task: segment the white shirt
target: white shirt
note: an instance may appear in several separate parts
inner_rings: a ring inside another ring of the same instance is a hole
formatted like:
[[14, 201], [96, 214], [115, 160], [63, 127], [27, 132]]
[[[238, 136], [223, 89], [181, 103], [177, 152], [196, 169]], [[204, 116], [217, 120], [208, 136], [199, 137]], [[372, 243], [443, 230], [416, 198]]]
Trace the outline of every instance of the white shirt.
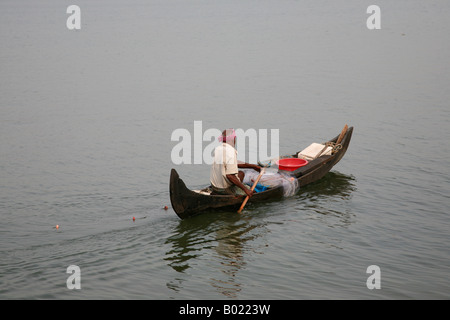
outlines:
[[210, 181], [213, 186], [217, 188], [227, 188], [234, 184], [226, 178], [226, 174], [238, 174], [238, 170], [237, 151], [234, 147], [227, 143], [223, 143], [216, 147], [214, 151], [214, 161], [211, 168]]

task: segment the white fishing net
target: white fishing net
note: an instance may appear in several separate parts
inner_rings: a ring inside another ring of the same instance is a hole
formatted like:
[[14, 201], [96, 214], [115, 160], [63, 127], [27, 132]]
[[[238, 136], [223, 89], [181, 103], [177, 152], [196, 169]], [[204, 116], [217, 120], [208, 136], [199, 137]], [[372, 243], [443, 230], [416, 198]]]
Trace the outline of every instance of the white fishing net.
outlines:
[[[282, 185], [284, 190], [284, 197], [295, 195], [299, 189], [299, 185], [298, 180], [294, 177], [268, 169], [267, 168], [265, 172], [261, 177], [258, 183], [259, 184], [268, 188], [276, 187]], [[259, 172], [251, 169], [239, 169], [245, 173], [245, 175], [243, 183], [252, 186], [254, 182], [257, 178], [259, 176]]]

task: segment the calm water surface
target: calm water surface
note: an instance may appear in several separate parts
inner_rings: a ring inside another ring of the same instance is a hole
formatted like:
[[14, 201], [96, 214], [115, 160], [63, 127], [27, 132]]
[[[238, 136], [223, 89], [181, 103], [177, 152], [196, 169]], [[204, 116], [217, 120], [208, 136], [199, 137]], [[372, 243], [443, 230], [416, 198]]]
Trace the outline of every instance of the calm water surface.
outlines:
[[[82, 30], [70, 32], [66, 27], [68, 1], [45, 0], [41, 1], [5, 0], [0, 5], [0, 299], [450, 299], [449, 198], [450, 77], [449, 6], [447, 1], [376, 1], [381, 8], [381, 30], [366, 29], [368, 2], [352, 1], [80, 1]], [[176, 143], [170, 140], [173, 130], [184, 127], [192, 132], [195, 120], [201, 120], [204, 128], [280, 129], [280, 154], [291, 153], [338, 135], [345, 123], [355, 128], [349, 150], [340, 163], [321, 180], [280, 201], [248, 206], [241, 217], [233, 212], [211, 212], [181, 222], [170, 207], [168, 184], [170, 169], [174, 166], [190, 188], [200, 188], [209, 181], [208, 165], [173, 165], [170, 154]], [[68, 290], [66, 267], [77, 264], [81, 270], [81, 290]], [[369, 290], [366, 285], [369, 265], [379, 265], [381, 272], [381, 290]]]

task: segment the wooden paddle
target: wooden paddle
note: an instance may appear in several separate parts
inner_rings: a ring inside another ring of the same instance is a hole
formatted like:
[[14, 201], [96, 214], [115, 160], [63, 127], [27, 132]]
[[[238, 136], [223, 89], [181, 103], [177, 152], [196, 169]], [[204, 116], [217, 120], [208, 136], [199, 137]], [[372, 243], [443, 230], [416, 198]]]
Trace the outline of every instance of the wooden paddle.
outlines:
[[[260, 179], [264, 173], [265, 172], [265, 168], [262, 168], [259, 175], [255, 181], [252, 187], [251, 186], [251, 191], [254, 191], [255, 188]], [[243, 202], [241, 206], [237, 212], [240, 214], [245, 206], [248, 200], [249, 200], [249, 196], [246, 196], [246, 197]]]

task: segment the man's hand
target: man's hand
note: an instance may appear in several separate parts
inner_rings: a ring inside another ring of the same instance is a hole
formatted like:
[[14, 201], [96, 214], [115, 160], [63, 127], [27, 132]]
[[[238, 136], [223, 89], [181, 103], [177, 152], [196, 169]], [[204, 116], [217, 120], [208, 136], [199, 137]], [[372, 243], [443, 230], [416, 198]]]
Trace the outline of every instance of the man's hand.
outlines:
[[261, 172], [262, 167], [261, 169], [261, 167], [257, 165], [253, 165], [253, 167], [252, 168], [257, 171], [260, 172]]
[[257, 165], [245, 163], [238, 163], [238, 168], [246, 168], [253, 169], [259, 172], [261, 172], [261, 167]]
[[234, 184], [243, 190], [247, 196], [251, 197], [254, 193], [252, 190], [247, 188], [240, 180], [237, 176], [233, 174], [229, 174], [225, 176]]
[[246, 194], [250, 199], [253, 195], [254, 193], [255, 192], [250, 189], [247, 189], [246, 187], [245, 192]]

